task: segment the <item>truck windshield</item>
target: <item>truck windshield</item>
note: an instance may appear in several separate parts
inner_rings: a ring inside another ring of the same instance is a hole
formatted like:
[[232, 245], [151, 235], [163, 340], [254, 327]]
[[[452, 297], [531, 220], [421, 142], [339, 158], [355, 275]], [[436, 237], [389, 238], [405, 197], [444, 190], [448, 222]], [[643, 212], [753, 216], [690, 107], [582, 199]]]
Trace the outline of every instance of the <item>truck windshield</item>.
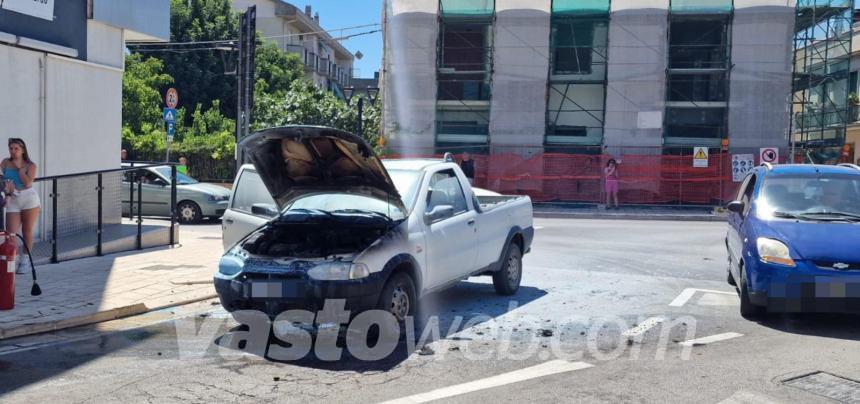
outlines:
[[810, 215], [817, 218], [824, 214], [849, 215], [860, 215], [860, 176], [840, 175], [811, 175], [807, 176], [779, 176], [767, 177], [762, 184], [762, 194], [759, 204], [759, 211], [765, 216], [810, 218]]
[[405, 207], [411, 211], [416, 196], [420, 175], [420, 171], [404, 170], [394, 170], [388, 170], [389, 175], [392, 179], [397, 190], [401, 197]]
[[340, 193], [328, 193], [324, 194], [310, 195], [296, 200], [285, 209], [288, 210], [300, 209], [319, 210], [328, 212], [343, 211], [361, 211], [378, 213], [386, 216], [394, 220], [400, 220], [405, 218], [406, 214], [395, 205], [382, 200], [366, 196], [360, 195]]

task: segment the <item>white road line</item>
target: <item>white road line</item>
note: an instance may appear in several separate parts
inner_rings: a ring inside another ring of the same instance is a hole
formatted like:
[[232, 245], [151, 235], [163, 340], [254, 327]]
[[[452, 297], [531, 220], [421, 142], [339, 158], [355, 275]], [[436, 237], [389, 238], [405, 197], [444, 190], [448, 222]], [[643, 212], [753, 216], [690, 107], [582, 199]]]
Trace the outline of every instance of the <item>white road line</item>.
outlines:
[[758, 393], [741, 390], [737, 392], [728, 398], [718, 403], [719, 404], [780, 404], [781, 402], [773, 400], [773, 399], [765, 395]]
[[536, 230], [539, 230], [544, 228], [544, 226], [534, 226], [535, 231]]
[[730, 333], [725, 333], [694, 339], [681, 342], [679, 344], [683, 346], [691, 346], [704, 345], [712, 343], [731, 339], [736, 338], [743, 336], [743, 334], [732, 332], [728, 332]]
[[731, 295], [736, 295], [736, 293], [732, 292], [719, 291], [715, 290], [692, 288], [685, 288], [668, 306], [675, 307], [681, 307], [685, 305], [693, 296], [696, 292], [711, 293]]
[[505, 385], [546, 376], [589, 368], [594, 366], [584, 362], [570, 362], [562, 360], [553, 360], [538, 365], [474, 381], [442, 388], [423, 393], [387, 401], [381, 404], [406, 404], [423, 403]]
[[623, 332], [622, 336], [627, 338], [631, 338], [639, 336], [647, 332], [647, 331], [665, 321], [665, 318], [661, 317], [652, 317], [645, 320], [640, 324], [630, 329]]

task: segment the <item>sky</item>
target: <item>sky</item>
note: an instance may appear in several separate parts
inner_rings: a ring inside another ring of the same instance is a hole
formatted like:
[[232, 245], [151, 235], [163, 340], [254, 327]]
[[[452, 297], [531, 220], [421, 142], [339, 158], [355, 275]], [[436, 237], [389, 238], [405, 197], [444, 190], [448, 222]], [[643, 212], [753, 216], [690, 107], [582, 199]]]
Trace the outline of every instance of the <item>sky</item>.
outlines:
[[[311, 5], [313, 13], [318, 12], [320, 16], [320, 24], [325, 30], [330, 30], [361, 25], [381, 23], [381, 10], [383, 0], [287, 0], [300, 10], [304, 10], [305, 5]], [[354, 61], [355, 77], [366, 78], [372, 78], [374, 73], [380, 69], [382, 54], [382, 32], [359, 36], [340, 41], [344, 46], [354, 54], [359, 50], [363, 55], [363, 59]], [[336, 37], [381, 29], [381, 26], [357, 28], [349, 30], [329, 32], [332, 36]]]

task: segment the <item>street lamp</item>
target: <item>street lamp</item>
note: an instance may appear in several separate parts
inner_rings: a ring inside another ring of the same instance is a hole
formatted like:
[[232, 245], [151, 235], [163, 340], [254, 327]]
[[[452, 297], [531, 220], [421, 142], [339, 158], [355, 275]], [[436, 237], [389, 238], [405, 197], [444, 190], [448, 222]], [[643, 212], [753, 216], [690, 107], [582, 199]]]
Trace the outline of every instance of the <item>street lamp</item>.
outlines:
[[[379, 91], [379, 88], [375, 87], [365, 87], [365, 95], [359, 95], [357, 103], [358, 123], [358, 135], [363, 137], [363, 112], [364, 100], [366, 97], [373, 106], [376, 103]], [[356, 95], [356, 89], [353, 87], [345, 87], [343, 90], [347, 105], [351, 105], [351, 101], [354, 95]]]

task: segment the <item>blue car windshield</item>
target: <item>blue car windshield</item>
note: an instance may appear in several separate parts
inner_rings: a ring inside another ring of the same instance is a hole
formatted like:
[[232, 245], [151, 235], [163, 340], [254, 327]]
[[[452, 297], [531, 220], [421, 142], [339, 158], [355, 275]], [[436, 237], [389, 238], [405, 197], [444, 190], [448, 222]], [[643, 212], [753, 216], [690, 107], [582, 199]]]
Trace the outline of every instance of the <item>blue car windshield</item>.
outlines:
[[[199, 183], [196, 179], [181, 173], [177, 172], [176, 175], [177, 181], [177, 185], [187, 185]], [[169, 181], [171, 176], [171, 169], [168, 167], [158, 167], [154, 169], [158, 172], [158, 173]]]
[[764, 217], [779, 216], [786, 217], [831, 214], [860, 215], [860, 176], [852, 175], [808, 175], [786, 176], [767, 176], [762, 183], [762, 190], [757, 202], [759, 214]]

